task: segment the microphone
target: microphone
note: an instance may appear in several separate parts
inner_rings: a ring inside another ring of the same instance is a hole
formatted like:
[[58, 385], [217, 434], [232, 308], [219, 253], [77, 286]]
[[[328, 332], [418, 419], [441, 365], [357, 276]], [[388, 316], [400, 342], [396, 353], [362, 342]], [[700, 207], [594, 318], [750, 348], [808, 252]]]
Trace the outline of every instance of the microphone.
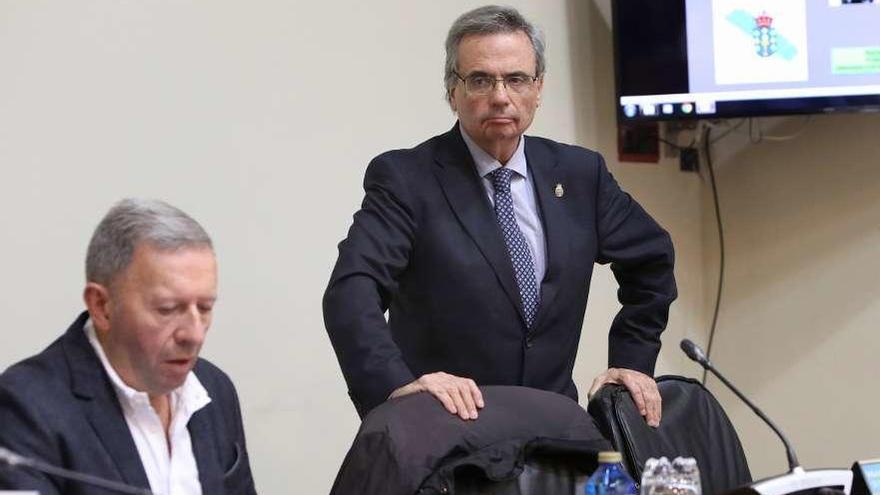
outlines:
[[680, 344], [681, 348], [690, 359], [702, 365], [704, 368], [711, 367], [708, 359], [703, 350], [689, 339], [683, 339]]
[[786, 437], [778, 427], [751, 401], [746, 397], [730, 382], [720, 373], [716, 370], [705, 354], [703, 350], [689, 339], [683, 339], [680, 344], [681, 348], [689, 358], [701, 365], [705, 369], [710, 371], [717, 377], [760, 417], [776, 434], [780, 438], [784, 445], [788, 459], [789, 469], [793, 472], [800, 466], [793, 448]]
[[0, 465], [6, 465], [12, 468], [25, 468], [30, 469], [53, 476], [71, 480], [81, 483], [86, 484], [129, 495], [153, 495], [151, 491], [147, 489], [132, 486], [91, 475], [57, 467], [39, 460], [22, 456], [12, 451], [0, 446]]
[[784, 444], [788, 459], [789, 469], [788, 474], [773, 477], [755, 482], [750, 485], [735, 490], [726, 495], [751, 495], [756, 493], [762, 495], [780, 495], [793, 494], [797, 492], [809, 492], [828, 493], [839, 490], [849, 494], [852, 483], [852, 470], [832, 469], [814, 470], [806, 471], [800, 466], [793, 448], [784, 434], [757, 406], [744, 395], [714, 367], [702, 349], [689, 339], [683, 339], [680, 344], [681, 348], [688, 357], [716, 376], [747, 405], [774, 431]]

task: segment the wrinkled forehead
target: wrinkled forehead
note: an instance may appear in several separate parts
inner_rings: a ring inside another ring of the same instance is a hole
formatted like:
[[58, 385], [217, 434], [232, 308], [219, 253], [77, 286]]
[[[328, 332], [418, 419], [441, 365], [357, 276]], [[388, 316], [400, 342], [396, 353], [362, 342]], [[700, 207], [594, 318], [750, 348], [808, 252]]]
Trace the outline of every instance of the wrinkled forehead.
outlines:
[[118, 281], [132, 288], [149, 288], [159, 286], [174, 288], [191, 288], [200, 292], [216, 291], [217, 263], [214, 251], [209, 245], [189, 245], [173, 248], [161, 248], [149, 243], [141, 243], [136, 246], [130, 264], [119, 274]]
[[527, 34], [521, 31], [486, 34], [471, 34], [463, 37], [458, 46], [458, 52], [457, 69], [464, 74], [477, 71], [492, 74], [503, 74], [515, 72], [533, 73], [536, 67], [536, 55], [531, 42]]

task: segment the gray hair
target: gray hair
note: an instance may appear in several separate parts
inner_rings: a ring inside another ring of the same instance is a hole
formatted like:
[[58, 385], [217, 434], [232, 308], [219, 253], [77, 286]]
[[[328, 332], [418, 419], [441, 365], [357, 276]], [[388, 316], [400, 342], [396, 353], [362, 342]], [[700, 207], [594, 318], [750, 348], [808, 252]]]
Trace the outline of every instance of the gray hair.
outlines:
[[164, 202], [158, 200], [126, 198], [120, 201], [111, 208], [96, 228], [89, 244], [86, 259], [86, 281], [109, 285], [116, 275], [126, 269], [132, 259], [136, 247], [144, 242], [155, 248], [164, 251], [172, 251], [187, 247], [200, 247], [213, 249], [212, 241], [201, 225], [181, 210]]
[[544, 34], [538, 28], [529, 22], [515, 9], [511, 7], [489, 5], [474, 9], [461, 15], [452, 25], [448, 33], [445, 45], [446, 52], [445, 75], [446, 98], [450, 100], [450, 92], [457, 83], [458, 79], [455, 73], [458, 61], [458, 47], [463, 38], [469, 35], [484, 35], [500, 33], [510, 33], [520, 31], [527, 35], [533, 47], [536, 59], [535, 76], [543, 76], [546, 67]]

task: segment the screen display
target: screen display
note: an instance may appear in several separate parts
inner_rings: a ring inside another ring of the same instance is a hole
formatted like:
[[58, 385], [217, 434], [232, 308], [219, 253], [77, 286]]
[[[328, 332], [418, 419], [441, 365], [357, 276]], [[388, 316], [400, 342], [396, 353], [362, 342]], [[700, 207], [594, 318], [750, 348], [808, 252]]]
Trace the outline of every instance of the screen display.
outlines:
[[649, 120], [687, 118], [707, 118], [823, 112], [837, 110], [880, 109], [880, 0], [786, 0], [614, 0], [613, 8], [618, 109], [621, 120]]
[[880, 460], [875, 461], [864, 461], [859, 463], [865, 482], [870, 493], [875, 494], [880, 494]]

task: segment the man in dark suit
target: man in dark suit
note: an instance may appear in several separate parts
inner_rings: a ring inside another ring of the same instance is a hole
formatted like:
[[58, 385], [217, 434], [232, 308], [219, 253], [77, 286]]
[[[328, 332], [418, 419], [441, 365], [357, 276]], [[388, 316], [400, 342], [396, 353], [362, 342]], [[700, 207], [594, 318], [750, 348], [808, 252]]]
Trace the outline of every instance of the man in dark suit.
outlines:
[[[157, 200], [122, 200], [111, 209], [98, 226], [88, 248], [84, 297], [88, 311], [81, 314], [63, 335], [42, 352], [9, 368], [0, 377], [0, 446], [47, 463], [164, 494], [255, 494], [246, 447], [238, 399], [232, 381], [218, 368], [198, 356], [210, 323], [216, 295], [216, 263], [211, 240], [199, 224], [180, 210]], [[113, 493], [26, 469], [0, 467], [0, 489], [36, 489], [43, 495]]]
[[609, 382], [626, 384], [649, 424], [658, 425], [662, 406], [652, 375], [670, 305], [676, 295], [673, 273], [673, 251], [669, 235], [613, 180], [599, 154], [585, 149], [525, 135], [539, 104], [544, 74], [544, 45], [542, 35], [514, 9], [490, 6], [467, 12], [454, 23], [447, 38], [446, 83], [448, 100], [459, 121], [452, 130], [408, 150], [390, 151], [372, 160], [364, 180], [366, 195], [346, 239], [339, 245], [339, 257], [324, 297], [324, 320], [353, 400], [361, 416], [389, 398], [427, 390], [451, 413], [474, 420], [484, 401], [477, 385], [523, 385], [564, 394], [578, 400], [572, 375], [594, 263], [609, 263], [620, 285], [618, 294], [622, 307], [609, 332], [609, 368], [593, 382], [591, 392]]

